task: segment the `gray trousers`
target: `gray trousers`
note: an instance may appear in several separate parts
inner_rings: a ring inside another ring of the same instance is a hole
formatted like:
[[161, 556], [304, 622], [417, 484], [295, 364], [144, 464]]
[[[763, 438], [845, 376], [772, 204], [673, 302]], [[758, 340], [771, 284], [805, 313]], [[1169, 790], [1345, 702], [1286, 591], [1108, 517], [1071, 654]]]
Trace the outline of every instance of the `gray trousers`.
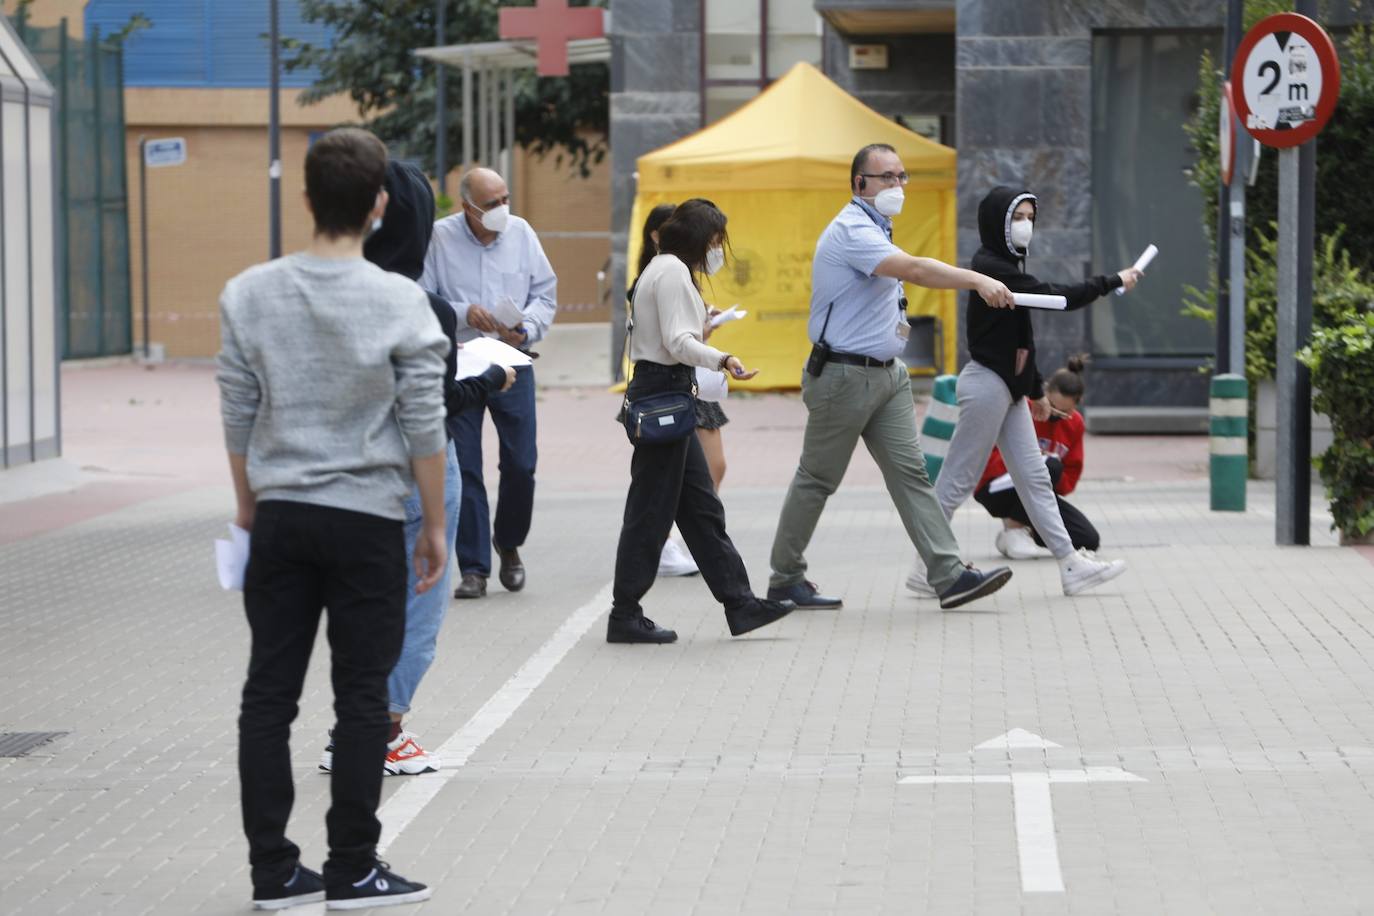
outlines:
[[985, 469], [994, 445], [998, 447], [1020, 498], [1036, 532], [1056, 558], [1062, 559], [1073, 553], [1073, 546], [1063, 521], [1027, 403], [1024, 398], [1013, 402], [1007, 386], [996, 373], [975, 361], [970, 361], [960, 373], [957, 384], [958, 418], [935, 489], [944, 513], [949, 516], [972, 495]]
[[929, 583], [939, 591], [949, 588], [964, 570], [958, 555], [958, 544], [935, 495], [918, 442], [914, 408], [907, 369], [899, 360], [887, 369], [828, 363], [819, 378], [803, 372], [802, 397], [809, 412], [800, 462], [785, 500], [771, 552], [771, 587], [785, 587], [803, 581], [807, 567], [804, 554], [829, 496], [838, 489], [860, 437], [878, 465], [894, 505], [915, 548], [927, 565]]

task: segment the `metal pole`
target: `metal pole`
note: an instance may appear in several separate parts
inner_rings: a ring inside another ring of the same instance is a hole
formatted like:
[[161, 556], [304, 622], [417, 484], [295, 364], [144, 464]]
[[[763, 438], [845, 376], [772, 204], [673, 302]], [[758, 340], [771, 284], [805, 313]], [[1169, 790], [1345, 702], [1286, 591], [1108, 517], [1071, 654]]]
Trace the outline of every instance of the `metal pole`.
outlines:
[[[1218, 190], [1216, 225], [1217, 294], [1215, 362], [1217, 375], [1236, 372], [1231, 363], [1233, 348], [1231, 339], [1233, 324], [1231, 316], [1230, 283], [1232, 274], [1231, 259], [1231, 196], [1223, 185]], [[1222, 59], [1222, 72], [1228, 74], [1240, 41], [1243, 22], [1243, 0], [1227, 0], [1227, 12]]]
[[462, 166], [465, 170], [473, 160], [473, 94], [471, 61], [468, 56], [464, 53], [462, 72], [462, 109], [463, 131], [463, 159]]
[[[446, 194], [448, 165], [447, 160], [447, 65], [436, 61], [436, 144], [435, 149], [437, 186], [439, 194]], [[446, 46], [446, 7], [445, 0], [436, 0], [436, 46], [442, 47]]]
[[515, 113], [516, 73], [514, 69], [506, 70], [505, 119], [505, 145], [507, 153], [507, 171], [506, 178], [509, 192], [514, 204], [517, 184], [515, 173], [516, 169], [515, 158], [516, 154], [515, 137]]
[[59, 129], [60, 157], [59, 161], [60, 225], [61, 252], [60, 263], [63, 345], [59, 353], [59, 360], [67, 355], [66, 343], [71, 334], [70, 215], [70, 121], [73, 109], [71, 102], [69, 75], [71, 67], [68, 22], [65, 16], [62, 20], [60, 35], [60, 112]]
[[147, 182], [146, 149], [146, 136], [139, 137], [140, 176], [140, 222], [141, 254], [142, 318], [143, 348], [145, 360], [150, 360], [150, 313], [149, 274]]
[[107, 355], [105, 343], [105, 293], [106, 277], [104, 230], [104, 179], [105, 163], [103, 145], [103, 133], [104, 116], [100, 74], [102, 62], [99, 27], [94, 27], [89, 48], [89, 59], [93, 82], [94, 142], [95, 160], [94, 175], [95, 180], [94, 201], [96, 236], [96, 269], [94, 307], [97, 327], [96, 352], [88, 355]]
[[488, 145], [488, 118], [487, 114], [488, 78], [488, 71], [485, 66], [478, 70], [477, 89], [478, 102], [477, 117], [477, 160], [483, 165], [487, 165], [486, 156]]
[[1245, 377], [1246, 309], [1246, 173], [1251, 144], [1240, 141], [1247, 136], [1242, 130], [1237, 130], [1237, 144], [1235, 166], [1229, 192], [1230, 215], [1229, 242], [1230, 279], [1229, 286], [1229, 372]]
[[270, 0], [269, 7], [270, 26], [269, 31], [270, 53], [269, 104], [269, 256], [273, 259], [280, 257], [282, 253], [280, 183], [281, 174], [280, 149], [280, 124], [279, 93], [280, 85], [279, 62], [279, 17], [278, 0]]

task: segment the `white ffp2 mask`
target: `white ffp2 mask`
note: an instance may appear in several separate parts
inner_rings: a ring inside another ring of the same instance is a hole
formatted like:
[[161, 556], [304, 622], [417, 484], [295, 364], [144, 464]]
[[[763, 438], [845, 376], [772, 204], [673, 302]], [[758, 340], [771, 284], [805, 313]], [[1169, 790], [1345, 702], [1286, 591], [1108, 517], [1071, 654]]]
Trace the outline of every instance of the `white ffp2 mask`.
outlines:
[[874, 198], [874, 207], [882, 216], [893, 217], [901, 213], [904, 203], [904, 191], [900, 186], [881, 190]]
[[502, 204], [482, 213], [480, 221], [483, 227], [489, 231], [499, 233], [504, 231], [508, 226], [510, 215], [510, 207], [506, 204]]
[[725, 255], [722, 247], [713, 247], [708, 250], [703, 268], [704, 273], [708, 275], [713, 275], [719, 271], [723, 266], [725, 261]]
[[1010, 234], [1011, 242], [1016, 248], [1024, 250], [1028, 248], [1032, 238], [1034, 229], [1033, 221], [1027, 220], [1014, 221], [1011, 225]]

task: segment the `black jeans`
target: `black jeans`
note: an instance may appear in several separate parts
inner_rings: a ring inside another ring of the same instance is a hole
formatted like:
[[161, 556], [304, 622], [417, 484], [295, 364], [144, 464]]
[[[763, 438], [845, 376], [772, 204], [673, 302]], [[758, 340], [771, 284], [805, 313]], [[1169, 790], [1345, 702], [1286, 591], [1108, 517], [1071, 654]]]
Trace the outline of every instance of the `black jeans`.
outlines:
[[326, 609], [336, 723], [333, 732], [332, 803], [326, 817], [330, 853], [324, 867], [328, 881], [355, 880], [372, 865], [379, 836], [378, 806], [389, 724], [387, 679], [400, 654], [405, 624], [406, 568], [403, 522], [335, 508], [282, 501], [266, 501], [257, 506], [245, 579], [244, 602], [253, 642], [239, 721], [239, 765], [243, 821], [255, 887], [288, 881], [301, 852], [284, 833], [294, 800], [289, 739], [322, 610]]
[[[644, 615], [639, 602], [656, 579], [660, 553], [675, 521], [714, 598], [728, 608], [737, 608], [754, 598], [746, 569], [726, 531], [724, 509], [716, 493], [699, 440], [694, 433], [669, 445], [635, 445], [615, 568], [612, 617], [637, 618]], [[692, 367], [681, 365], [668, 366], [639, 360], [627, 394], [632, 399], [671, 390], [691, 391], [694, 374]]]
[[[1013, 487], [993, 494], [984, 485], [973, 496], [993, 517], [1001, 519], [1010, 518], [1028, 527], [1036, 544], [1045, 546], [1039, 535], [1034, 529], [1024, 506]], [[1066, 529], [1075, 550], [1082, 548], [1095, 551], [1100, 547], [1100, 535], [1085, 514], [1062, 498], [1056, 495], [1056, 500]], [[1046, 461], [1053, 485], [1057, 486], [1062, 475], [1062, 465], [1057, 459], [1051, 458]]]

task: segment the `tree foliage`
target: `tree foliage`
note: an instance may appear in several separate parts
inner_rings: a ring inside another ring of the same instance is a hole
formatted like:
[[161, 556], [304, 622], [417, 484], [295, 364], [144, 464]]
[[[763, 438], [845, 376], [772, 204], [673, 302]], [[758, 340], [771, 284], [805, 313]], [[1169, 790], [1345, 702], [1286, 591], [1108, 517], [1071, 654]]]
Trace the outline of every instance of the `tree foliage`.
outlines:
[[[303, 19], [327, 26], [335, 37], [331, 45], [285, 40], [287, 71], [316, 68], [320, 76], [301, 99], [305, 105], [342, 92], [356, 104], [367, 126], [379, 135], [395, 153], [433, 165], [436, 140], [436, 65], [415, 56], [414, 49], [436, 44], [436, 0], [300, 0]], [[559, 165], [566, 162], [583, 174], [606, 156], [609, 121], [609, 76], [605, 64], [574, 65], [568, 78], [541, 78], [522, 70], [516, 82], [516, 141], [537, 155], [554, 154]], [[498, 4], [497, 0], [445, 0], [446, 44], [497, 41]], [[449, 114], [447, 140], [453, 163], [461, 156], [462, 102], [458, 72], [450, 69], [447, 97]], [[570, 0], [570, 5], [605, 6], [605, 0]]]

